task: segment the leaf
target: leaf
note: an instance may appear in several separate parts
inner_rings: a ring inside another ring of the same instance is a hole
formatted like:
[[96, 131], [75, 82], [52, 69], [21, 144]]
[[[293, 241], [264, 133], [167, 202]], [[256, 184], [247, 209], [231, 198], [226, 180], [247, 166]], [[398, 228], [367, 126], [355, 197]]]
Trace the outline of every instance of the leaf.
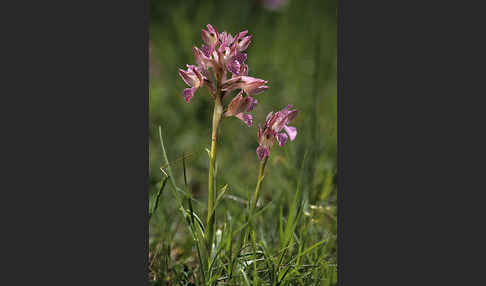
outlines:
[[164, 189], [169, 178], [170, 177], [166, 177], [162, 183], [160, 188], [155, 195], [151, 196], [149, 196], [149, 221], [155, 212], [158, 207], [158, 205], [159, 199]]
[[299, 254], [291, 259], [290, 262], [291, 262], [300, 257], [305, 255], [315, 248], [323, 244], [328, 241], [327, 238], [326, 240], [322, 240], [311, 246], [304, 251]]
[[320, 198], [322, 200], [326, 200], [333, 188], [332, 187], [333, 172], [329, 171], [325, 179], [322, 191]]
[[224, 195], [228, 189], [228, 185], [227, 184], [222, 188], [221, 188], [219, 193], [216, 199], [214, 209], [216, 209], [218, 205], [221, 201]]
[[[160, 124], [158, 129], [159, 133], [159, 139], [161, 144], [162, 152], [165, 162], [168, 166], [167, 168], [169, 175], [170, 179], [171, 177], [171, 182], [174, 188], [174, 189], [178, 189], [175, 183], [175, 181], [173, 177], [172, 171], [166, 152], [163, 139], [162, 136], [162, 132]], [[180, 203], [179, 197], [178, 200]]]
[[220, 192], [216, 199], [213, 209], [208, 220], [209, 221], [214, 214], [214, 212], [217, 208], [217, 207], [221, 201], [223, 197], [223, 196], [228, 189], [228, 185], [226, 184], [225, 186], [220, 189]]

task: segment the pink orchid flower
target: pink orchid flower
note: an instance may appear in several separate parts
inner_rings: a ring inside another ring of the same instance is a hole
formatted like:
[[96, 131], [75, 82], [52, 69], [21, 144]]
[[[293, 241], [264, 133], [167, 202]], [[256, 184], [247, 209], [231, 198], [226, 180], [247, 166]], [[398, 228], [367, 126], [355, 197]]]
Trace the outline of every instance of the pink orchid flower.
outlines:
[[205, 78], [200, 71], [199, 68], [193, 65], [187, 65], [187, 71], [180, 69], [179, 70], [179, 74], [186, 84], [190, 86], [192, 88], [188, 88], [184, 89], [183, 95], [187, 103], [188, 102], [189, 102], [194, 95], [195, 91], [204, 84], [204, 80]]
[[242, 96], [243, 91], [240, 91], [237, 96], [236, 95], [230, 103], [229, 102], [228, 108], [224, 115], [227, 117], [231, 116], [235, 116], [237, 118], [241, 120], [250, 127], [252, 126], [252, 115], [247, 113], [252, 111], [258, 102], [257, 100], [252, 97], [248, 95], [244, 97]]

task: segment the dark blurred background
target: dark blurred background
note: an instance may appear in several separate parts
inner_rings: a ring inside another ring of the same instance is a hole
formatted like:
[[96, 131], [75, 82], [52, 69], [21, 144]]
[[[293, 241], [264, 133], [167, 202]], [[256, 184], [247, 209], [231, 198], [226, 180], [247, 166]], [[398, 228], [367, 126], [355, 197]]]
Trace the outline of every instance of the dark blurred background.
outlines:
[[[195, 64], [192, 52], [193, 46], [202, 46], [201, 31], [209, 22], [220, 32], [225, 30], [233, 35], [245, 29], [254, 37], [247, 51], [248, 56], [249, 76], [268, 80], [269, 89], [256, 97], [259, 103], [253, 112], [254, 124], [250, 129], [236, 118], [225, 119], [221, 127], [218, 150], [218, 188], [227, 183], [231, 187], [229, 194], [246, 200], [255, 188], [259, 163], [255, 150], [257, 146], [257, 124], [262, 122], [270, 111], [276, 111], [290, 103], [301, 111], [291, 125], [297, 127], [298, 134], [295, 140], [280, 148], [277, 144], [272, 148], [262, 192], [265, 201], [287, 201], [294, 195], [299, 175], [303, 174], [302, 187], [304, 199], [310, 204], [319, 204], [331, 208], [336, 208], [337, 122], [337, 0], [283, 1], [210, 1], [182, 0], [169, 1], [151, 0], [150, 17], [150, 179], [151, 191], [157, 187], [162, 177], [159, 169], [163, 164], [157, 128], [161, 124], [169, 161], [175, 161], [185, 154], [193, 154], [188, 158], [187, 171], [190, 188], [196, 199], [201, 201], [197, 208], [204, 211], [207, 192], [207, 179], [208, 157], [203, 148], [210, 148], [210, 129], [212, 114], [212, 101], [206, 88], [199, 89], [189, 104], [183, 100], [182, 91], [186, 86], [178, 74], [178, 68], [185, 68], [185, 64]], [[159, 226], [151, 229], [151, 237], [161, 235], [167, 222], [163, 217], [163, 213], [170, 214], [176, 207], [168, 190], [160, 204], [163, 210], [151, 223]], [[183, 185], [182, 168], [175, 162], [174, 171], [178, 184]], [[226, 209], [238, 211], [238, 203], [226, 202]], [[301, 169], [306, 153], [307, 163]]]

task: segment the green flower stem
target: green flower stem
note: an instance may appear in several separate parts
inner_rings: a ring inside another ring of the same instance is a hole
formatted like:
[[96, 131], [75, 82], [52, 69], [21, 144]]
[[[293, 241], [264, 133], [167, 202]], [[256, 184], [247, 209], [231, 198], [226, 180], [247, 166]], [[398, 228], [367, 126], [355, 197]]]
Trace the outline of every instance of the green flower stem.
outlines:
[[251, 210], [251, 215], [253, 215], [253, 213], [257, 205], [257, 204], [259, 193], [264, 176], [264, 172], [267, 161], [269, 157], [268, 155], [265, 159], [260, 162], [260, 166], [257, 184], [253, 197], [252, 201]]
[[223, 112], [223, 105], [221, 100], [221, 96], [216, 96], [213, 114], [212, 131], [211, 144], [210, 159], [208, 181], [208, 203], [207, 226], [207, 236], [208, 249], [211, 250], [211, 246], [213, 241], [214, 234], [215, 214], [214, 206], [216, 195], [214, 188], [215, 169], [216, 155], [216, 150], [218, 133], [218, 129], [222, 118]]
[[257, 274], [257, 270], [256, 261], [258, 257], [257, 252], [255, 232], [254, 225], [253, 221], [258, 199], [261, 186], [263, 181], [265, 167], [268, 159], [268, 155], [265, 159], [260, 162], [260, 165], [258, 179], [254, 194], [253, 193], [253, 198], [251, 202], [250, 209], [248, 231], [245, 236], [246, 237], [250, 236], [252, 246], [254, 254], [254, 260], [253, 267], [254, 265], [253, 278], [253, 282], [256, 286], [258, 279]]

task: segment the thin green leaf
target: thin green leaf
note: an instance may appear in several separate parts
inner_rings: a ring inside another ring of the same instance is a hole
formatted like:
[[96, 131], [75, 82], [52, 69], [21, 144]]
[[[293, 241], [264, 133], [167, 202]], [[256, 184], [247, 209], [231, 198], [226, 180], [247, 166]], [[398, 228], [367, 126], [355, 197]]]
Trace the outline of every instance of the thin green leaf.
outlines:
[[166, 177], [162, 183], [161, 186], [155, 195], [150, 197], [149, 200], [149, 221], [155, 212], [157, 210], [158, 206], [159, 199], [162, 193], [169, 178], [170, 177]]

